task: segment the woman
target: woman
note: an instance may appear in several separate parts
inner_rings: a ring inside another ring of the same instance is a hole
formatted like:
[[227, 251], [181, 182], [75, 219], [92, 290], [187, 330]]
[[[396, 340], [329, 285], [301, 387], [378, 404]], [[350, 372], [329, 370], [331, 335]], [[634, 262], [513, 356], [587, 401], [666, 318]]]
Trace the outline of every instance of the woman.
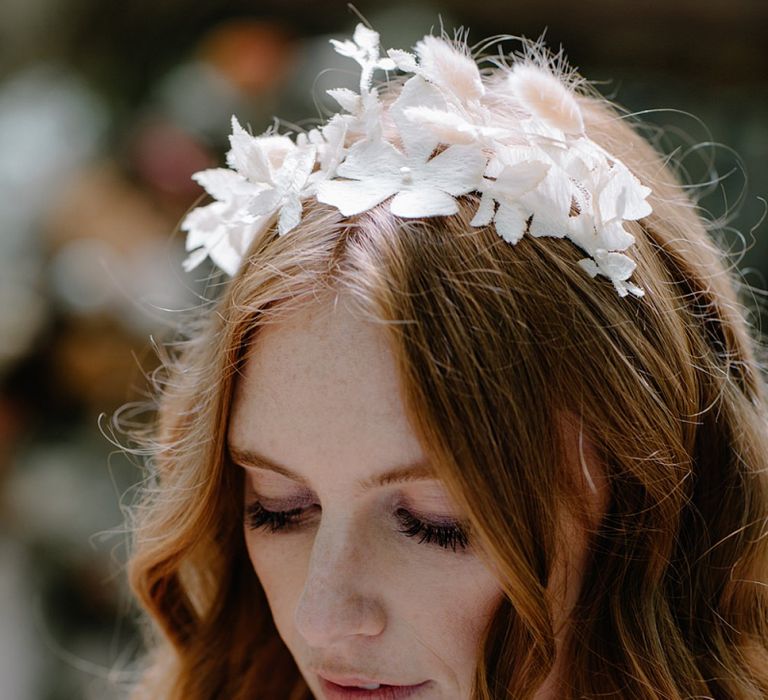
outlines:
[[738, 297], [739, 283], [667, 164], [615, 109], [540, 44], [523, 41], [524, 51], [481, 71], [463, 44], [429, 36], [412, 53], [391, 50], [382, 57], [376, 33], [359, 25], [352, 40], [333, 44], [361, 67], [360, 91], [332, 90], [343, 111], [307, 134], [250, 136], [234, 119], [228, 166], [196, 175], [216, 201], [187, 216], [188, 270], [208, 256], [232, 278], [167, 364], [147, 485], [137, 509], [129, 582], [148, 616], [150, 653], [134, 698], [447, 698], [671, 698], [755, 699], [768, 696], [768, 472], [768, 408], [757, 343]]

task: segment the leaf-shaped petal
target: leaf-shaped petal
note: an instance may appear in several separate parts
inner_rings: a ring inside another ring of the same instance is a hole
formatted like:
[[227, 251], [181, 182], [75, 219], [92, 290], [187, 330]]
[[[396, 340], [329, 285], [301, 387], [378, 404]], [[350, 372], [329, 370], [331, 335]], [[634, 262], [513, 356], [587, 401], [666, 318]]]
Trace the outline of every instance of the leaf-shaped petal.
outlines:
[[208, 249], [209, 256], [215, 265], [226, 272], [230, 277], [234, 276], [242, 260], [242, 255], [232, 245], [228, 236], [224, 235], [213, 241], [211, 246]]
[[218, 200], [227, 200], [235, 196], [238, 191], [242, 192], [247, 191], [245, 179], [238, 173], [230, 169], [222, 168], [213, 168], [197, 172], [192, 175], [192, 179], [203, 187], [209, 195]]
[[400, 182], [400, 169], [405, 163], [404, 157], [392, 144], [379, 140], [375, 141], [359, 141], [350, 148], [344, 161], [339, 165], [337, 172], [340, 176], [353, 179], [362, 180], [373, 176], [381, 180], [382, 178]]
[[563, 238], [567, 236], [569, 230], [567, 216], [553, 210], [550, 204], [548, 207], [546, 201], [538, 200], [538, 206], [532, 207], [533, 217], [529, 230], [530, 235], [537, 237], [548, 237]]
[[343, 109], [350, 113], [354, 114], [359, 111], [361, 104], [361, 100], [360, 95], [349, 89], [345, 88], [334, 88], [326, 91]]
[[206, 257], [208, 257], [208, 251], [204, 248], [198, 248], [189, 254], [182, 263], [182, 267], [187, 273], [199, 266]]
[[278, 187], [283, 191], [300, 192], [306, 183], [315, 163], [317, 148], [313, 145], [309, 145], [303, 148], [296, 148], [287, 155], [283, 164], [275, 179]]
[[229, 137], [231, 147], [226, 156], [227, 164], [252, 182], [271, 183], [271, 172], [268, 161], [253, 136], [243, 129], [236, 117], [232, 115], [232, 133]]
[[591, 278], [594, 278], [600, 271], [596, 263], [590, 258], [584, 258], [579, 260], [577, 264], [584, 269]]
[[624, 229], [623, 223], [619, 220], [602, 226], [599, 231], [601, 247], [611, 250], [618, 251], [622, 251], [626, 249], [635, 242], [635, 237], [630, 233]]
[[458, 210], [457, 202], [453, 197], [442, 190], [435, 187], [422, 186], [402, 191], [397, 193], [390, 204], [390, 209], [396, 216], [413, 218], [455, 214]]
[[616, 163], [612, 169], [611, 174], [605, 186], [600, 193], [599, 200], [600, 211], [604, 221], [616, 217], [628, 220], [636, 220], [647, 216], [652, 212], [652, 208], [646, 200], [647, 196], [651, 194], [651, 189], [640, 184], [639, 180], [622, 164]]
[[289, 197], [281, 209], [278, 221], [278, 233], [282, 236], [297, 226], [301, 220], [302, 208], [301, 200], [297, 197]]
[[413, 107], [426, 107], [444, 110], [447, 106], [444, 98], [438, 89], [418, 76], [413, 76], [404, 84], [398, 97], [389, 108], [389, 114], [397, 126], [402, 140], [405, 152], [410, 156], [417, 159], [426, 160], [431, 154], [439, 143], [438, 135], [409, 119], [404, 111]]
[[416, 73], [417, 67], [417, 57], [413, 54], [406, 51], [395, 49], [388, 49], [387, 53], [390, 58], [398, 69], [404, 72]]
[[601, 270], [605, 272], [609, 277], [624, 280], [628, 279], [636, 268], [636, 262], [624, 254], [619, 252], [605, 251], [598, 249], [595, 258]]
[[188, 213], [180, 224], [180, 229], [187, 232], [185, 244], [186, 251], [190, 251], [204, 245], [211, 235], [222, 226], [224, 206], [216, 202], [205, 206], [197, 207]]
[[475, 227], [487, 226], [492, 220], [495, 212], [495, 202], [489, 191], [483, 191], [478, 208], [470, 224]]
[[249, 212], [256, 216], [264, 216], [271, 215], [280, 205], [283, 194], [276, 188], [269, 188], [260, 192], [251, 200], [248, 208]]
[[338, 54], [348, 57], [354, 57], [358, 54], [359, 49], [353, 41], [347, 40], [341, 41], [334, 39], [329, 40]]
[[528, 215], [527, 211], [516, 203], [501, 203], [494, 218], [494, 222], [497, 232], [503, 239], [512, 244], [516, 244], [521, 239], [525, 232], [527, 223]]
[[397, 191], [397, 185], [389, 181], [380, 181], [375, 179], [359, 180], [336, 180], [325, 180], [318, 183], [316, 196], [318, 201], [333, 205], [345, 216], [351, 216], [370, 209], [385, 200]]
[[567, 174], [558, 168], [554, 167], [548, 171], [546, 176], [537, 187], [534, 191], [537, 195], [546, 199], [550, 202], [550, 207], [556, 210], [558, 213], [567, 217], [570, 211], [573, 195], [574, 186]]
[[425, 169], [431, 184], [453, 195], [461, 195], [480, 188], [483, 182], [483, 175], [486, 164], [486, 158], [481, 149], [474, 145], [452, 145], [427, 162]]
[[255, 137], [254, 144], [261, 152], [264, 156], [269, 164], [270, 170], [273, 175], [276, 170], [282, 167], [284, 161], [287, 156], [296, 149], [296, 145], [289, 136], [282, 135], [270, 134], [270, 135]]
[[354, 31], [353, 40], [357, 46], [369, 51], [378, 51], [380, 43], [380, 37], [379, 33], [367, 27], [363, 23], [358, 23]]
[[552, 166], [541, 161], [526, 161], [513, 166], [506, 166], [496, 179], [494, 190], [497, 195], [502, 195], [507, 199], [516, 199], [539, 185], [543, 180]]

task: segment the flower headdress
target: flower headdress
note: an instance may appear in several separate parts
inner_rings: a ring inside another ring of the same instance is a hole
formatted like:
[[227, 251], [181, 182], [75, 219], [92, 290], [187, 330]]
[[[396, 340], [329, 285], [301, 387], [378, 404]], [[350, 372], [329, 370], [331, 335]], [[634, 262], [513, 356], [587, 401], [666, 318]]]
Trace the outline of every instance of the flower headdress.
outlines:
[[[471, 226], [493, 225], [500, 236], [513, 245], [525, 234], [569, 238], [589, 256], [577, 262], [592, 278], [600, 274], [610, 279], [620, 296], [645, 294], [643, 290], [628, 280], [637, 264], [623, 252], [636, 241], [622, 223], [647, 216], [652, 210], [646, 199], [651, 192], [617, 159], [586, 136], [582, 114], [573, 89], [545, 65], [522, 59], [510, 66], [500, 87], [516, 117], [509, 126], [493, 119], [485, 83], [475, 60], [444, 39], [428, 35], [415, 44], [414, 53], [391, 49], [381, 56], [378, 33], [359, 23], [351, 41], [330, 40], [337, 52], [355, 60], [361, 68], [359, 93], [342, 87], [327, 91], [342, 108], [320, 127], [292, 137], [269, 132], [255, 138], [244, 130], [233, 115], [227, 167], [196, 172], [193, 177], [217, 201], [190, 211], [180, 227], [187, 232], [185, 270], [191, 270], [207, 257], [231, 276], [235, 274], [254, 236], [276, 222], [279, 236], [289, 233], [301, 220], [304, 199], [311, 197], [335, 207], [345, 216], [357, 215], [389, 199], [391, 214], [407, 218], [452, 215], [458, 211], [457, 197], [476, 191], [481, 197]], [[396, 100], [386, 107], [373, 84], [374, 72], [397, 70], [410, 74]], [[393, 125], [400, 140], [397, 146], [384, 135]]]

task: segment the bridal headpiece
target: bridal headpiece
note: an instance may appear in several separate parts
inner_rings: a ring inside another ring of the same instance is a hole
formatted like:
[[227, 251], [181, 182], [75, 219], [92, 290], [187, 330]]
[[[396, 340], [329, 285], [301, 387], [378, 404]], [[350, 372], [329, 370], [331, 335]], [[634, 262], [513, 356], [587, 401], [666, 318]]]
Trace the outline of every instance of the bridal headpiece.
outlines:
[[[481, 195], [471, 226], [493, 225], [498, 235], [513, 245], [524, 235], [567, 237], [588, 255], [577, 262], [592, 278], [599, 274], [611, 280], [619, 295], [643, 296], [644, 291], [628, 280], [637, 264], [624, 252], [636, 241], [623, 224], [647, 216], [652, 210], [646, 199], [651, 192], [620, 161], [587, 137], [576, 93], [546, 62], [522, 59], [505, 68], [504, 80], [490, 92], [474, 59], [448, 40], [427, 34], [415, 45], [413, 53], [390, 48], [383, 57], [377, 33], [359, 23], [351, 41], [330, 40], [337, 52], [356, 61], [360, 68], [359, 93], [343, 87], [327, 91], [342, 108], [320, 127], [292, 137], [271, 130], [257, 137], [246, 132], [233, 115], [227, 168], [206, 169], [192, 176], [216, 201], [190, 211], [180, 227], [187, 232], [185, 270], [193, 269], [208, 257], [229, 275], [234, 275], [256, 234], [275, 223], [280, 236], [288, 234], [301, 220], [304, 200], [311, 197], [337, 208], [343, 216], [354, 216], [386, 201], [394, 216], [412, 218], [453, 215], [458, 211], [456, 198], [473, 192]], [[395, 102], [386, 105], [373, 85], [374, 72], [396, 70], [410, 74]], [[498, 100], [500, 90], [514, 119], [495, 119], [489, 101]]]

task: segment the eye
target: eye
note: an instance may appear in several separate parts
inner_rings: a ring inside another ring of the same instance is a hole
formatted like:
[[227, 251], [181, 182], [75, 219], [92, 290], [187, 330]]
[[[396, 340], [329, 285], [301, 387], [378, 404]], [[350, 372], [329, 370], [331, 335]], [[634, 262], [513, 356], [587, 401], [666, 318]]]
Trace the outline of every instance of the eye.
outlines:
[[451, 549], [455, 552], [458, 548], [463, 550], [469, 547], [469, 539], [466, 529], [457, 523], [442, 525], [427, 523], [419, 519], [404, 508], [399, 508], [395, 513], [402, 526], [401, 532], [410, 537], [420, 537], [418, 543], [433, 543], [446, 549]]
[[270, 532], [274, 532], [293, 529], [301, 523], [303, 513], [308, 509], [306, 508], [298, 508], [282, 511], [270, 511], [264, 508], [259, 501], [253, 501], [246, 506], [245, 515], [246, 523], [250, 529], [266, 528]]
[[[469, 539], [466, 529], [457, 523], [442, 525], [426, 522], [418, 518], [404, 508], [398, 508], [394, 514], [401, 526], [400, 532], [409, 537], [419, 537], [418, 543], [431, 544], [456, 552], [457, 548], [463, 550], [469, 548]], [[263, 527], [270, 533], [275, 533], [281, 531], [290, 531], [301, 526], [307, 508], [297, 508], [281, 511], [272, 511], [265, 509], [259, 501], [253, 501], [246, 506], [245, 515], [246, 522], [249, 528], [255, 530]]]

